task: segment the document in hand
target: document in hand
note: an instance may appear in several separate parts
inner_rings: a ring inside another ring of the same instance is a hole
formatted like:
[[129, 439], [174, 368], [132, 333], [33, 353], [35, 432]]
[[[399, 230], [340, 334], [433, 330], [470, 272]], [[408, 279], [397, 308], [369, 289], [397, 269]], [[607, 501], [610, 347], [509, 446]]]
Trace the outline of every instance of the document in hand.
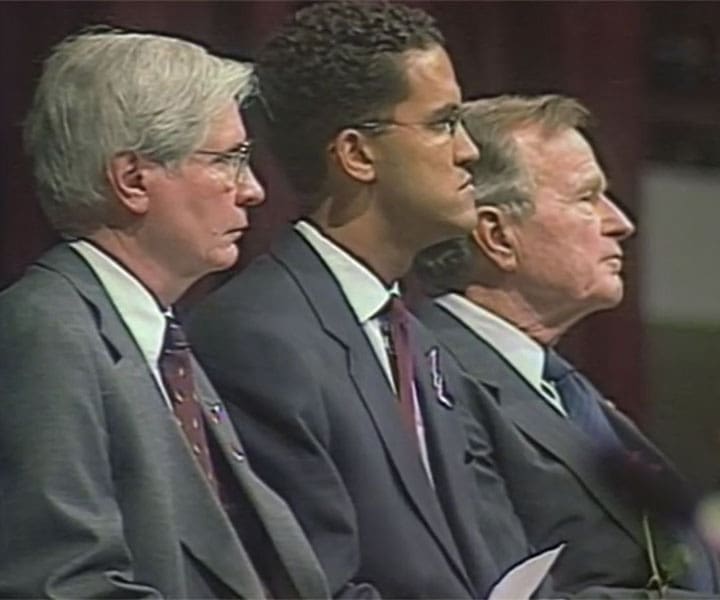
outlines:
[[555, 547], [532, 556], [510, 569], [493, 587], [489, 596], [488, 600], [530, 600], [532, 595], [547, 575], [566, 544], [562, 543]]

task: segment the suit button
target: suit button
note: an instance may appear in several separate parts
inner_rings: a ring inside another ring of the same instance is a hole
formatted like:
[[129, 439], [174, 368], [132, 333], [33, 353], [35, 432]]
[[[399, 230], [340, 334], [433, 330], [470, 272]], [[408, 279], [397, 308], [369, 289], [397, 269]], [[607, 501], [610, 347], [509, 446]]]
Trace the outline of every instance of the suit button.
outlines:
[[245, 456], [244, 452], [240, 449], [236, 447], [232, 447], [231, 450], [232, 457], [238, 462], [242, 462], [245, 460]]

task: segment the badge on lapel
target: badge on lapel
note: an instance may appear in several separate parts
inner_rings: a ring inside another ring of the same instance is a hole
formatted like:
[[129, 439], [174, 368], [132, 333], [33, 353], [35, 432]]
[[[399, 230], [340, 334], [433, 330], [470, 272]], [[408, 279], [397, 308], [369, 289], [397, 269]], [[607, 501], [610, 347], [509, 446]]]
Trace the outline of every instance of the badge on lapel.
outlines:
[[429, 362], [431, 382], [436, 398], [441, 405], [448, 409], [454, 408], [454, 400], [447, 392], [445, 385], [445, 381], [439, 366], [439, 351], [438, 347], [432, 347], [426, 354]]

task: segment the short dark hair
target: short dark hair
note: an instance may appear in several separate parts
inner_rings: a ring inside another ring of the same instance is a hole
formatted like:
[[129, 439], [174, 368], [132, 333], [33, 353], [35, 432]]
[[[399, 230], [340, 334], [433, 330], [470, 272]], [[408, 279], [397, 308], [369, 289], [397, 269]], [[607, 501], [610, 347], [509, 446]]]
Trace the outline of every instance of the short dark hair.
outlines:
[[[480, 158], [471, 166], [476, 192], [476, 206], [494, 205], [519, 218], [524, 218], [533, 211], [534, 181], [519, 158], [517, 143], [512, 137], [513, 132], [523, 126], [539, 125], [546, 132], [551, 134], [567, 128], [584, 129], [591, 124], [591, 112], [577, 99], [557, 94], [536, 96], [504, 95], [465, 102], [463, 106], [463, 122], [472, 140], [480, 149]], [[464, 292], [473, 274], [473, 242], [467, 236], [441, 242], [420, 252], [415, 259], [414, 270], [428, 292], [433, 295], [451, 291]]]
[[406, 51], [444, 45], [444, 40], [432, 17], [422, 10], [394, 3], [329, 1], [316, 3], [299, 10], [266, 44], [258, 56], [257, 67], [260, 91], [267, 112], [270, 144], [296, 189], [306, 202], [313, 201], [325, 178], [324, 148], [340, 129], [373, 117], [407, 96], [407, 83], [399, 67], [398, 56]]

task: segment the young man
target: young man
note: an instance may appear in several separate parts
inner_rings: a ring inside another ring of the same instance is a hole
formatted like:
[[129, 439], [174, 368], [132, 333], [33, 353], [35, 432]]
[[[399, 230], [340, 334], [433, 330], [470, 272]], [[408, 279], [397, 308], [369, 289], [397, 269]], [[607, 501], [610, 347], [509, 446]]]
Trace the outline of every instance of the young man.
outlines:
[[252, 90], [251, 66], [214, 56], [195, 44], [164, 36], [101, 30], [82, 33], [59, 43], [46, 62], [25, 128], [45, 215], [66, 240], [41, 257], [21, 280], [0, 294], [0, 392], [4, 408], [0, 417], [0, 597], [103, 598], [197, 598], [322, 597], [327, 594], [324, 577], [304, 535], [285, 503], [253, 474], [220, 400], [193, 359], [171, 304], [203, 274], [232, 266], [237, 257], [236, 243], [248, 225], [247, 208], [262, 202], [265, 194], [248, 166], [250, 144], [238, 106]]
[[[462, 598], [483, 596], [502, 570], [524, 557], [528, 547], [493, 467], [491, 453], [482, 430], [470, 447], [454, 395], [465, 393], [468, 383], [449, 367], [435, 340], [400, 306], [397, 283], [420, 248], [471, 231], [476, 222], [473, 188], [467, 166], [479, 156], [459, 120], [461, 94], [440, 33], [427, 13], [397, 4], [322, 2], [299, 11], [268, 43], [258, 58], [259, 85], [268, 111], [271, 141], [302, 199], [304, 217], [280, 236], [273, 248], [201, 305], [192, 321], [192, 339], [206, 369], [227, 402], [231, 418], [245, 439], [254, 466], [293, 508], [325, 568], [333, 593], [352, 582], [369, 582], [388, 598]], [[476, 474], [484, 485], [474, 488]]]

